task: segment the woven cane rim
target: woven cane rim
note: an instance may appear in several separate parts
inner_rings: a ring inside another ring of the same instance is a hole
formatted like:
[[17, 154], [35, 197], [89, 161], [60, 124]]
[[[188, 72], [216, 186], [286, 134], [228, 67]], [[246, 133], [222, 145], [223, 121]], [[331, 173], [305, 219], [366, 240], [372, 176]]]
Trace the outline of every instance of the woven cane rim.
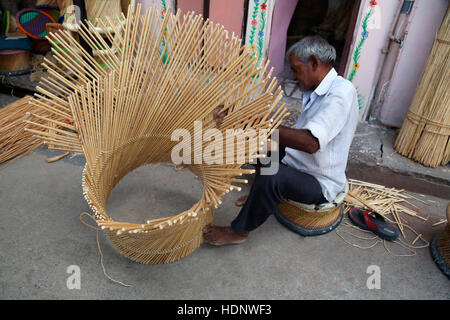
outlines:
[[312, 229], [325, 228], [335, 223], [341, 213], [342, 204], [349, 190], [349, 186], [346, 181], [344, 188], [336, 197], [334, 201], [318, 205], [314, 205], [304, 204], [286, 199], [282, 200], [278, 207], [280, 214], [286, 219], [303, 228]]
[[[95, 199], [92, 190], [87, 186], [86, 181], [88, 173], [88, 164], [86, 164], [83, 170], [82, 181], [83, 194], [93, 213], [97, 223], [105, 232], [111, 242], [121, 254], [137, 262], [144, 263], [163, 263], [172, 262], [187, 255], [197, 248], [202, 242], [202, 238], [201, 231], [206, 224], [210, 223], [214, 211], [213, 207], [209, 206], [201, 199], [205, 197], [205, 188], [203, 188], [203, 193], [202, 198], [198, 201], [189, 209], [177, 215], [163, 218], [155, 220], [148, 220], [145, 224], [131, 223], [127, 223], [127, 227], [119, 229], [114, 228], [115, 223], [123, 224], [123, 222], [119, 222], [108, 216], [106, 212], [106, 207], [98, 207], [98, 203], [102, 202]], [[152, 247], [151, 243], [155, 243], [162, 238], [168, 239], [177, 238], [175, 246], [171, 241], [167, 241], [165, 246], [156, 245]], [[178, 235], [181, 231], [184, 235], [180, 237]], [[107, 198], [103, 203], [107, 203]], [[116, 186], [112, 186], [112, 190]]]
[[437, 266], [448, 279], [450, 280], [450, 259], [448, 255], [448, 251], [450, 251], [450, 246], [447, 240], [447, 256], [445, 257], [442, 253], [442, 246], [439, 244], [441, 243], [443, 234], [441, 233], [436, 233], [433, 237], [433, 238], [430, 244], [430, 252], [433, 260]]
[[324, 223], [324, 221], [320, 221], [323, 223], [317, 224], [318, 223], [308, 224], [303, 221], [299, 223], [294, 217], [285, 216], [281, 211], [275, 211], [275, 216], [279, 222], [285, 226], [292, 231], [297, 233], [303, 236], [317, 236], [325, 234], [333, 230], [339, 226], [342, 221], [344, 214], [344, 208], [342, 205], [337, 211], [337, 215], [336, 215]]
[[446, 210], [447, 224], [442, 232], [439, 232], [434, 235], [432, 240], [430, 244], [430, 251], [433, 259], [436, 264], [443, 273], [450, 279], [450, 203], [448, 203]]
[[313, 211], [307, 211], [300, 208], [287, 202], [281, 202], [278, 207], [280, 213], [287, 219], [293, 223], [304, 228], [310, 229], [323, 228], [328, 226], [334, 223], [338, 218], [341, 212], [342, 206], [343, 205], [339, 205], [328, 211], [315, 212]]
[[450, 202], [447, 206], [446, 215], [447, 219], [447, 223], [444, 229], [441, 233], [438, 241], [437, 242], [437, 246], [442, 257], [446, 262], [449, 266], [450, 264]]
[[[205, 225], [211, 222], [214, 210], [219, 204], [209, 203], [206, 199], [206, 189], [210, 190], [208, 174], [203, 171], [203, 166], [197, 167], [189, 165], [183, 166], [200, 178], [203, 188], [203, 192], [201, 197], [191, 208], [173, 216], [150, 220], [142, 224], [117, 221], [108, 215], [106, 208], [110, 194], [117, 184], [129, 173], [140, 167], [154, 163], [159, 163], [159, 161], [151, 161], [134, 165], [117, 173], [117, 180], [105, 186], [109, 189], [102, 196], [98, 196], [95, 189], [104, 187], [102, 179], [109, 179], [108, 168], [111, 160], [127, 152], [127, 148], [131, 148], [135, 145], [140, 145], [146, 143], [154, 143], [156, 138], [169, 139], [171, 138], [163, 135], [149, 135], [134, 138], [113, 150], [100, 152], [92, 171], [87, 162], [84, 168], [82, 176], [82, 184], [83, 194], [93, 213], [97, 223], [104, 231], [115, 248], [123, 255], [137, 262], [148, 264], [172, 262], [187, 255], [197, 248], [202, 242], [202, 230]], [[168, 159], [168, 155], [161, 154], [155, 157], [161, 160]], [[216, 192], [216, 196], [220, 199], [225, 192]], [[88, 181], [95, 181], [91, 184], [90, 188]]]

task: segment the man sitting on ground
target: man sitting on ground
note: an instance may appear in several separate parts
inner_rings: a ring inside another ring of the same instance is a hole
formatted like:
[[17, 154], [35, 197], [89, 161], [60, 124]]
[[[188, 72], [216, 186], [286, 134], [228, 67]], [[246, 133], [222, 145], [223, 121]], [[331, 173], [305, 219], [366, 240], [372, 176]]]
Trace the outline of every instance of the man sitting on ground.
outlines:
[[[305, 38], [295, 44], [288, 50], [287, 55], [293, 73], [293, 77], [303, 94], [303, 104], [302, 111], [293, 129], [283, 126], [279, 126], [280, 157], [281, 161], [278, 172], [273, 175], [265, 175], [257, 174], [247, 200], [236, 218], [232, 221], [231, 226], [222, 227], [216, 226], [206, 226], [203, 231], [204, 241], [217, 246], [242, 243], [248, 236], [249, 232], [262, 225], [275, 210], [283, 198], [306, 204], [320, 204], [334, 200], [337, 194], [344, 189], [346, 182], [345, 172], [349, 150], [358, 121], [358, 107], [356, 90], [352, 83], [338, 75], [333, 66], [336, 55], [335, 49], [325, 40], [316, 36]], [[215, 117], [219, 124], [225, 115], [216, 113]]]

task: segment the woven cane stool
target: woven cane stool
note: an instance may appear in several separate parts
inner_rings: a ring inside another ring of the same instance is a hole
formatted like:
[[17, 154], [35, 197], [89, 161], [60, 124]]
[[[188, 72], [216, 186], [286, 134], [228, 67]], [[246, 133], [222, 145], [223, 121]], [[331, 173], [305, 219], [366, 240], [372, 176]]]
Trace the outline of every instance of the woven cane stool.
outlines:
[[349, 190], [348, 184], [346, 183], [344, 190], [339, 193], [333, 201], [319, 205], [312, 205], [300, 203], [286, 199], [283, 200], [278, 206], [278, 210], [275, 215], [279, 222], [291, 230], [303, 236], [315, 236], [324, 234], [329, 232], [336, 228], [342, 221], [344, 208], [343, 208], [342, 204]]
[[434, 261], [441, 271], [450, 279], [450, 203], [449, 203], [446, 210], [447, 224], [443, 232], [435, 234], [430, 245], [430, 249], [432, 257]]

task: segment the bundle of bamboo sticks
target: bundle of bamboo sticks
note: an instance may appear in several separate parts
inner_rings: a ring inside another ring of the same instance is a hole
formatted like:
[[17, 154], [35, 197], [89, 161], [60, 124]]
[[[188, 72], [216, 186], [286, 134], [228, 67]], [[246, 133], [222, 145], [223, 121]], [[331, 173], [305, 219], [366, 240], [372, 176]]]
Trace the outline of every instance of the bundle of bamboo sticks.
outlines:
[[[2, 163], [13, 159], [15, 160], [28, 154], [37, 148], [42, 142], [31, 134], [23, 130], [28, 125], [24, 122], [31, 117], [27, 113], [33, 112], [39, 115], [43, 115], [43, 111], [28, 103], [30, 102], [31, 96], [26, 96], [0, 109], [0, 163]], [[42, 123], [42, 120], [37, 119], [37, 122]], [[30, 127], [36, 129], [35, 125]]]
[[[112, 18], [106, 17], [95, 22], [105, 30], [100, 34], [89, 21], [82, 25], [79, 34], [93, 48], [102, 48], [105, 52], [100, 62], [93, 58], [64, 31], [49, 34], [50, 42], [61, 50], [53, 50], [54, 57], [62, 67], [46, 60], [50, 76], [40, 82], [39, 93], [30, 103], [55, 116], [46, 120], [53, 125], [41, 125], [39, 130], [29, 129], [36, 137], [60, 150], [82, 152], [86, 159], [82, 182], [84, 195], [94, 213], [94, 218], [120, 252], [132, 260], [144, 263], [164, 263], [177, 260], [193, 251], [202, 241], [202, 228], [212, 220], [214, 208], [220, 205], [222, 196], [229, 191], [241, 189], [232, 183], [246, 183], [238, 177], [255, 171], [241, 168], [242, 163], [235, 161], [229, 162], [227, 155], [214, 152], [216, 161], [195, 163], [196, 157], [204, 150], [232, 150], [232, 160], [243, 153], [246, 163], [260, 156], [249, 146], [262, 144], [257, 130], [265, 129], [269, 136], [288, 115], [284, 105], [278, 106], [283, 94], [267, 65], [258, 64], [258, 59], [250, 49], [242, 47], [239, 39], [234, 34], [230, 37], [224, 27], [205, 20], [199, 15], [167, 12], [163, 17], [155, 6], [141, 15], [141, 6], [129, 7], [123, 30], [118, 30]], [[150, 219], [144, 225], [113, 220], [106, 211], [109, 195], [116, 184], [129, 172], [145, 164], [171, 161], [171, 151], [178, 142], [170, 139], [176, 129], [186, 130], [194, 140], [190, 160], [185, 166], [200, 178], [204, 188], [202, 198], [188, 210], [177, 215], [160, 219]], [[211, 114], [220, 104], [227, 113], [219, 131], [224, 137], [227, 130], [233, 130], [233, 141], [218, 138], [216, 134], [205, 134], [217, 126]], [[205, 135], [198, 135], [195, 130], [199, 122]], [[240, 139], [248, 142], [237, 146], [232, 142]], [[111, 46], [106, 45], [104, 36], [111, 42]]]
[[[401, 235], [395, 242], [402, 246], [410, 252], [407, 256], [414, 255], [415, 253], [414, 249], [423, 248], [428, 247], [429, 243], [423, 236], [413, 228], [406, 217], [412, 217], [420, 220], [424, 222], [429, 220], [429, 216], [425, 217], [419, 213], [413, 202], [419, 201], [431, 206], [432, 203], [418, 198], [402, 190], [391, 188], [376, 184], [352, 179], [349, 179], [349, 191], [344, 201], [345, 213], [353, 207], [368, 210], [372, 210], [382, 215], [388, 223], [392, 224], [398, 227]], [[351, 233], [342, 228], [336, 232], [345, 240], [341, 235], [342, 232]], [[382, 242], [380, 239], [375, 239], [375, 244]], [[420, 241], [422, 245], [415, 244]], [[358, 245], [351, 244], [357, 247], [362, 248]], [[367, 240], [374, 240], [374, 238], [366, 239]], [[414, 238], [410, 237], [412, 233]], [[347, 224], [349, 227], [353, 226]]]
[[119, 15], [121, 11], [121, 0], [104, 0], [100, 1], [96, 0], [85, 0], [86, 4], [86, 8], [88, 19], [94, 19], [104, 17], [106, 16], [111, 17], [115, 17]]
[[450, 55], [450, 10], [448, 9], [446, 15], [435, 40], [429, 57], [411, 105], [395, 143], [395, 149], [401, 154], [417, 161], [427, 166], [434, 167], [441, 165], [446, 165], [450, 159]]

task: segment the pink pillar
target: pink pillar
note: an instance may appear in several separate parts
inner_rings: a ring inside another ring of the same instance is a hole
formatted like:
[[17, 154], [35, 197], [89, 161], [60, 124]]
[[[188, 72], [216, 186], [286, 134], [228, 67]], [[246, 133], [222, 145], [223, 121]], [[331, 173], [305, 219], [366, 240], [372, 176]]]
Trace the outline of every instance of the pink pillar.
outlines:
[[281, 1], [276, 1], [273, 16], [268, 58], [270, 62], [269, 68], [273, 66], [274, 70], [273, 76], [275, 76], [282, 72], [284, 67], [284, 61], [286, 49], [287, 31], [296, 7], [298, 0], [283, 0]]

